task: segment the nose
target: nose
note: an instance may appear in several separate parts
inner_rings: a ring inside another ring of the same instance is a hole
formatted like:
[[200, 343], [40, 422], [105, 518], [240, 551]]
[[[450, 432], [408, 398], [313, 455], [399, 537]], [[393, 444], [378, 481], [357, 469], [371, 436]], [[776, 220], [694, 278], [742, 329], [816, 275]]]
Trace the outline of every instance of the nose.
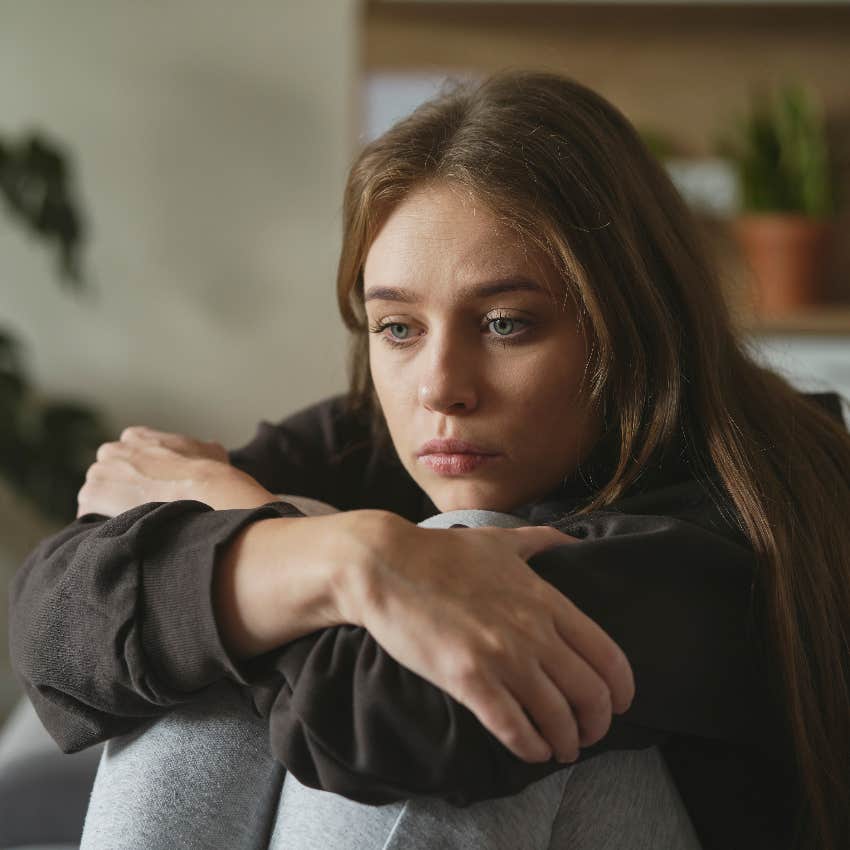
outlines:
[[430, 349], [423, 361], [423, 370], [420, 376], [419, 387], [419, 401], [429, 410], [442, 413], [455, 413], [474, 410], [478, 403], [478, 396], [475, 357], [471, 350], [461, 351], [459, 346], [452, 343], [446, 334], [441, 335], [431, 334]]

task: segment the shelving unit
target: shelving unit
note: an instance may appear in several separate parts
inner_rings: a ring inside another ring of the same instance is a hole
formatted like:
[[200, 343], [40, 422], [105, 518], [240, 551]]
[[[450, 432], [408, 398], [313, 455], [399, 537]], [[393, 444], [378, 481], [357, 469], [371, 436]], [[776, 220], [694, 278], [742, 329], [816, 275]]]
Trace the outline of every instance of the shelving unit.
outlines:
[[[754, 314], [744, 314], [739, 317], [739, 326], [748, 333], [761, 336], [772, 335], [791, 335], [837, 337], [846, 336], [850, 345], [850, 304], [836, 304], [813, 308], [808, 308], [792, 315], [780, 317], [760, 317]], [[850, 362], [850, 348], [848, 348], [848, 362]]]
[[[682, 149], [683, 161], [700, 161], [714, 153], [711, 141], [733, 114], [746, 107], [747, 91], [756, 81], [767, 82], [782, 75], [803, 78], [820, 90], [827, 108], [835, 114], [846, 114], [848, 99], [844, 69], [850, 65], [850, 0], [653, 0], [527, 0], [370, 0], [366, 3], [361, 58], [364, 74], [389, 79], [420, 74], [423, 91], [438, 74], [486, 73], [501, 67], [544, 67], [577, 77], [613, 101], [635, 125], [668, 133]], [[734, 242], [723, 223], [712, 224], [711, 243], [729, 288], [737, 327], [757, 340], [794, 340], [807, 351], [821, 339], [825, 346], [844, 346], [850, 364], [850, 253], [843, 249], [827, 287], [832, 302], [788, 317], [764, 318], [752, 313], [746, 272]], [[850, 169], [837, 177], [850, 197]], [[846, 239], [850, 222], [845, 218], [839, 240]]]

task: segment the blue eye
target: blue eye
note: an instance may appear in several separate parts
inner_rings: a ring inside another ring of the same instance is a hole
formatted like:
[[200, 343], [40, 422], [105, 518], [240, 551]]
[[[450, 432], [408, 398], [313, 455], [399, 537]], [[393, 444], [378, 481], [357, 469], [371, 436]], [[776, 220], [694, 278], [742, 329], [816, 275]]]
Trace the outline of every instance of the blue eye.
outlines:
[[[387, 327], [396, 329], [401, 328], [409, 330], [408, 326], [402, 323], [391, 323], [384, 326]], [[392, 337], [393, 341], [399, 341], [396, 337]]]
[[[493, 343], [505, 346], [512, 345], [520, 340], [516, 339], [525, 335], [528, 329], [511, 334], [510, 330], [517, 323], [524, 325], [530, 325], [530, 321], [505, 315], [499, 315], [486, 320], [486, 327], [500, 325], [503, 331], [507, 329], [508, 333], [503, 333], [498, 329], [494, 335]], [[403, 328], [405, 333], [409, 333], [409, 325], [401, 322], [379, 322], [369, 326], [369, 332], [378, 334], [380, 339], [388, 345], [397, 348], [407, 347], [412, 344], [407, 338], [401, 339], [395, 336], [395, 331]], [[383, 333], [388, 329], [395, 329], [388, 334]]]
[[[493, 325], [497, 323], [510, 323], [512, 324], [515, 320], [509, 317], [500, 317], [495, 319], [490, 320], [488, 324]], [[497, 332], [497, 335], [502, 335], [501, 333]]]

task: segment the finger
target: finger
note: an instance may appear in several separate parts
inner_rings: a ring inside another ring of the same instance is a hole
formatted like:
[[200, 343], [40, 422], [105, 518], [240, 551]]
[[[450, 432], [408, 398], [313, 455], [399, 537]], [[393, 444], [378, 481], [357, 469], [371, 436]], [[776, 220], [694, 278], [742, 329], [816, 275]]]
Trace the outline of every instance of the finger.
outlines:
[[100, 445], [96, 453], [96, 460], [100, 462], [104, 462], [110, 459], [118, 458], [127, 459], [132, 455], [132, 449], [127, 445], [120, 442], [109, 442]]
[[[575, 649], [602, 677], [609, 686], [614, 711], [621, 714], [627, 710], [634, 696], [634, 679], [632, 669], [624, 652], [597, 623], [588, 617], [567, 598], [553, 590], [557, 595], [557, 609], [556, 626], [564, 641]], [[581, 542], [551, 526], [527, 526], [514, 529], [505, 529], [519, 556], [525, 559], [538, 552], [557, 546]]]
[[508, 539], [519, 557], [526, 561], [535, 554], [559, 546], [575, 543], [579, 540], [551, 526], [523, 526], [512, 529], [501, 529], [509, 535]]
[[138, 442], [151, 439], [156, 432], [146, 426], [136, 425], [124, 427], [119, 437], [120, 442]]
[[570, 706], [579, 730], [579, 745], [586, 748], [604, 737], [610, 727], [612, 716], [612, 699], [608, 685], [589, 664], [567, 645], [556, 638], [557, 646], [552, 646], [552, 651], [541, 663], [542, 669]]
[[598, 674], [606, 682], [610, 692], [613, 711], [620, 715], [628, 709], [634, 697], [635, 688], [633, 672], [630, 664], [624, 652], [596, 622], [586, 615], [565, 596], [558, 594], [557, 601], [554, 612], [554, 624], [563, 641], [583, 658]]
[[106, 487], [113, 486], [117, 483], [126, 484], [137, 481], [140, 476], [139, 471], [130, 457], [124, 457], [113, 456], [97, 461], [87, 469], [84, 481], [89, 485], [93, 493], [102, 492]]
[[92, 513], [107, 516], [113, 516], [117, 514], [114, 505], [118, 502], [118, 496], [113, 492], [113, 488], [107, 483], [98, 484], [96, 487], [87, 482], [79, 490], [77, 496], [78, 507], [77, 512], [77, 518], [85, 514]]
[[573, 762], [579, 757], [579, 731], [573, 708], [561, 689], [557, 686], [539, 663], [532, 663], [523, 670], [522, 679], [513, 686], [506, 680], [506, 685], [525, 710], [529, 713], [537, 728], [551, 747], [560, 762]]
[[168, 448], [179, 453], [196, 450], [198, 446], [197, 441], [180, 434], [158, 431], [141, 426], [130, 426], [122, 431], [120, 440], [125, 444], [140, 447], [153, 445]]
[[455, 696], [472, 711], [483, 725], [508, 749], [521, 759], [528, 762], [539, 762], [548, 761], [552, 756], [551, 749], [540, 733], [536, 730], [516, 698], [501, 681], [495, 687], [482, 679], [478, 678], [467, 682], [460, 696]]

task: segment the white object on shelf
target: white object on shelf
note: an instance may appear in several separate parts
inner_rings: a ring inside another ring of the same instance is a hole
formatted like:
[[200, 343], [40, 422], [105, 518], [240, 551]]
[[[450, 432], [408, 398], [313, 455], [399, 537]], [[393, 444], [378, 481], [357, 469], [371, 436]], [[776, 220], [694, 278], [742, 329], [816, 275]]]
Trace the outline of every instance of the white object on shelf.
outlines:
[[360, 140], [365, 143], [376, 138], [391, 127], [396, 121], [407, 116], [418, 106], [439, 92], [440, 88], [450, 80], [473, 79], [477, 76], [470, 72], [459, 71], [455, 73], [430, 73], [426, 72], [414, 73], [374, 73], [366, 76], [363, 87], [363, 129]]
[[850, 425], [850, 336], [836, 338], [787, 336], [776, 334], [748, 338], [749, 347], [758, 361], [783, 375], [795, 386], [803, 391], [816, 392], [831, 391], [836, 392], [843, 397], [845, 419]]
[[736, 175], [734, 168], [727, 160], [717, 157], [703, 158], [672, 158], [665, 161], [665, 168], [678, 190], [690, 207], [698, 211], [724, 217], [735, 215], [740, 210], [740, 201]]

